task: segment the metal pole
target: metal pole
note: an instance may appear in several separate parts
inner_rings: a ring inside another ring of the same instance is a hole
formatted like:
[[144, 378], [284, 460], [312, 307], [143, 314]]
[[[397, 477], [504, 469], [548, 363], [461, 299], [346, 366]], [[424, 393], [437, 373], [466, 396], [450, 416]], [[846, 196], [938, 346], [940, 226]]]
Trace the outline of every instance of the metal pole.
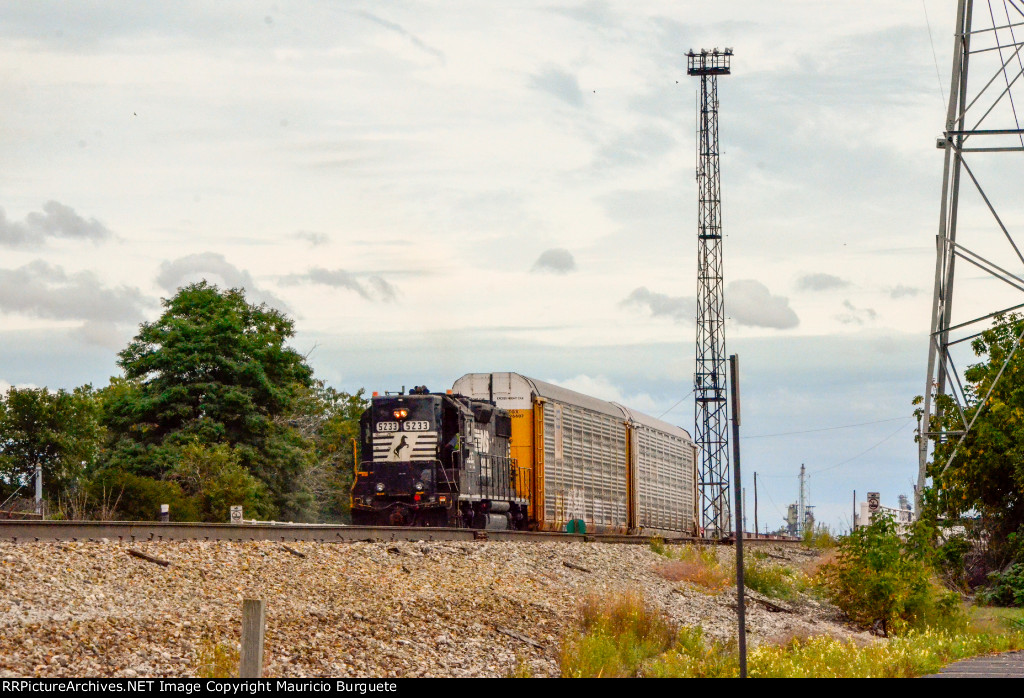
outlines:
[[758, 505], [757, 482], [757, 474], [755, 471], [753, 475], [754, 481], [754, 529], [755, 537], [759, 537], [758, 514]]
[[736, 558], [737, 580], [738, 638], [740, 669], [740, 678], [746, 678], [747, 674], [745, 624], [745, 610], [742, 509], [739, 432], [740, 420], [740, 398], [738, 376], [738, 354], [729, 356], [732, 411], [732, 435], [736, 512]]
[[41, 464], [37, 462], [35, 472], [35, 509], [36, 513], [42, 516], [42, 468]]

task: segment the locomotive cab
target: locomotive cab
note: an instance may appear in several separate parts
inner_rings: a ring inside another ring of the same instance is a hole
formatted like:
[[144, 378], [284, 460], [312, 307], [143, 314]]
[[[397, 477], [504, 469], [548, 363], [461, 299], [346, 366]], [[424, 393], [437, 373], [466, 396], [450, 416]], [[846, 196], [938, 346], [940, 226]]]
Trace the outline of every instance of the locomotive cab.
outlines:
[[495, 407], [493, 403], [447, 394], [430, 393], [425, 387], [417, 387], [407, 395], [374, 396], [361, 419], [361, 456], [352, 490], [352, 519], [356, 525], [446, 526], [502, 529], [525, 526], [528, 501], [515, 498], [515, 463], [510, 457], [511, 420], [506, 411]]

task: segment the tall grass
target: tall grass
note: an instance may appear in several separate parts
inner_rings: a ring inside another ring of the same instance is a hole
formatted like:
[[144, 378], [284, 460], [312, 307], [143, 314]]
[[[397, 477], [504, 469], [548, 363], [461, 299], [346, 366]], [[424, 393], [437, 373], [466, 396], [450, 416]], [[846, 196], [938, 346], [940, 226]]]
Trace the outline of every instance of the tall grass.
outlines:
[[[1024, 615], [983, 613], [976, 614], [970, 626], [960, 630], [936, 629], [912, 630], [900, 637], [878, 640], [865, 646], [828, 636], [794, 637], [777, 644], [764, 643], [748, 652], [748, 674], [752, 677], [913, 677], [935, 672], [948, 663], [979, 654], [1024, 649], [1024, 629], [1017, 627]], [[628, 595], [611, 598], [589, 597], [583, 608], [583, 629], [565, 644], [560, 656], [562, 675], [577, 677], [738, 677], [738, 660], [735, 644], [706, 639], [700, 628], [683, 627], [675, 631], [663, 616], [647, 607], [639, 596]]]
[[636, 676], [644, 661], [665, 651], [674, 644], [675, 632], [663, 615], [647, 606], [642, 597], [632, 592], [610, 597], [590, 596], [581, 606], [582, 631], [568, 637], [560, 653], [562, 676], [581, 678]]

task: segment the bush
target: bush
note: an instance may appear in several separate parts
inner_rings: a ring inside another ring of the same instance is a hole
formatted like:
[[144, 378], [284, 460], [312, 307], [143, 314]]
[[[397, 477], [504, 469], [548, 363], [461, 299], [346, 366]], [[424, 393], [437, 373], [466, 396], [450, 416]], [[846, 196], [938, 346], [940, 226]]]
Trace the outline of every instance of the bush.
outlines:
[[906, 545], [897, 533], [896, 525], [890, 517], [878, 516], [869, 526], [858, 529], [840, 543], [835, 562], [822, 566], [819, 574], [823, 588], [830, 600], [855, 622], [879, 630], [887, 637], [891, 632], [901, 633], [921, 624], [955, 625], [962, 620], [958, 596], [941, 589], [931, 580], [931, 570], [920, 546]]
[[160, 504], [169, 504], [171, 521], [195, 521], [199, 518], [195, 501], [184, 494], [181, 487], [175, 482], [164, 481], [124, 472], [110, 471], [96, 478], [89, 486], [89, 495], [95, 501], [102, 501], [113, 497], [116, 501], [116, 516], [122, 520], [143, 521], [158, 521], [160, 516]]
[[978, 599], [983, 603], [996, 606], [1013, 607], [1024, 607], [1024, 563], [1013, 563], [1003, 570], [988, 574], [989, 587], [978, 594]]

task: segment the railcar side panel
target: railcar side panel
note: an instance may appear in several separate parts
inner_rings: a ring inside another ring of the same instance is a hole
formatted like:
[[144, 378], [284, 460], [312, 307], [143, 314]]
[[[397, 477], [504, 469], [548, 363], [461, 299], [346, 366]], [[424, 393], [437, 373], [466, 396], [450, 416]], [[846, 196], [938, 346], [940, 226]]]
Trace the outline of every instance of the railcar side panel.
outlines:
[[628, 524], [626, 432], [624, 420], [570, 404], [550, 400], [545, 404], [544, 427], [545, 469], [544, 519], [540, 523], [544, 530], [563, 530], [567, 522], [578, 518], [586, 522], [588, 531], [626, 532]]
[[635, 449], [634, 456], [636, 472], [636, 524], [642, 530], [688, 532], [693, 530], [694, 492], [692, 475], [694, 466], [693, 446], [677, 436], [634, 422], [633, 427]]

